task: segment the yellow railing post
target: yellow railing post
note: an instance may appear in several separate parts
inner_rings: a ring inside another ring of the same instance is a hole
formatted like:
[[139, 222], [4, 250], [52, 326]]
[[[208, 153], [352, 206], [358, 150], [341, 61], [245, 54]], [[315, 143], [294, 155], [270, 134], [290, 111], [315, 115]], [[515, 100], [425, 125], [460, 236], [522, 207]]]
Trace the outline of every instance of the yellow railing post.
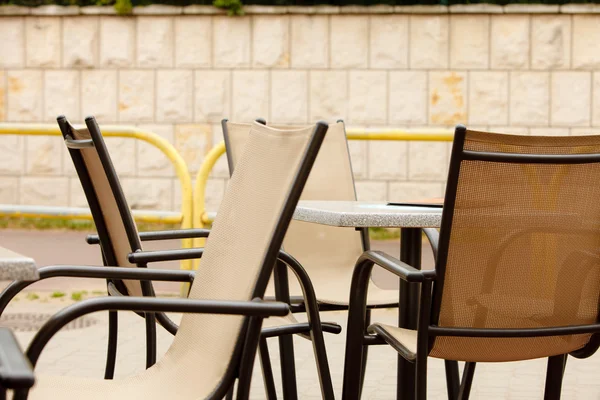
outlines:
[[[130, 127], [103, 125], [102, 130], [103, 136], [108, 137], [117, 137], [138, 139], [147, 142], [160, 150], [170, 160], [174, 167], [181, 185], [182, 200], [181, 213], [181, 229], [193, 228], [193, 191], [191, 179], [186, 163], [173, 146], [167, 140], [152, 132], [134, 127]], [[11, 135], [61, 136], [61, 133], [58, 127], [50, 124], [32, 124], [0, 123], [0, 134]], [[192, 269], [192, 264], [191, 260], [183, 260], [181, 264], [182, 269]], [[192, 239], [184, 239], [182, 242], [182, 248], [191, 248], [192, 244]], [[147, 221], [157, 217], [150, 218], [142, 216], [141, 218]], [[155, 222], [165, 222], [159, 218]]]

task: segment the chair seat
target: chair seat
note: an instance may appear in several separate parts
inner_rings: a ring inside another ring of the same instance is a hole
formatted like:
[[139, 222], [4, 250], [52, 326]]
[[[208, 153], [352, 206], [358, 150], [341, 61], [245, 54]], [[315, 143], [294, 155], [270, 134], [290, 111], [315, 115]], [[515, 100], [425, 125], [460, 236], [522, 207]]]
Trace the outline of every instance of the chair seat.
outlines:
[[[321, 275], [312, 273], [310, 277], [314, 287], [316, 296], [319, 303], [342, 306], [348, 306], [349, 300], [351, 281], [351, 276], [333, 276], [329, 273], [325, 273]], [[397, 307], [399, 300], [399, 294], [398, 290], [382, 289], [370, 281], [368, 291], [367, 306], [372, 307]], [[302, 297], [302, 291], [294, 276], [290, 272], [290, 297]], [[270, 280], [265, 297], [274, 297], [275, 293], [273, 280]]]
[[377, 334], [396, 350], [404, 355], [407, 360], [412, 360], [416, 359], [417, 349], [417, 331], [415, 330], [400, 328], [399, 327], [385, 324], [376, 323], [369, 326], [367, 330], [369, 334]]

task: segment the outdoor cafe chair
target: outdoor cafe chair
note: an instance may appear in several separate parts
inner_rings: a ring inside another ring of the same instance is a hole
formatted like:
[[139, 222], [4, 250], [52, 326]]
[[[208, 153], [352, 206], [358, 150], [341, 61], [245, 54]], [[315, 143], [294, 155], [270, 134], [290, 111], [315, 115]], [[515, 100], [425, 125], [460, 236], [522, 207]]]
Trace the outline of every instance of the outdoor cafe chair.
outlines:
[[[468, 130], [458, 125], [455, 132], [439, 239], [432, 242], [437, 249], [435, 270], [418, 270], [384, 253], [366, 251], [357, 261], [352, 281], [345, 361], [343, 399], [358, 399], [362, 352], [366, 345], [387, 343], [407, 360], [416, 363], [415, 394], [418, 399], [426, 399], [427, 356], [466, 362], [458, 398], [468, 398], [477, 362], [507, 362], [549, 357], [545, 393], [545, 399], [559, 399], [567, 354], [580, 358], [592, 356], [600, 345], [599, 303], [600, 289], [600, 136], [542, 137], [493, 134]], [[379, 323], [368, 325], [366, 321], [367, 285], [374, 263], [413, 285], [420, 285], [420, 303], [417, 330], [412, 330]], [[429, 235], [436, 236], [436, 231], [428, 231]]]
[[[367, 228], [354, 230], [293, 220], [286, 234], [283, 244], [285, 251], [294, 256], [307, 272], [313, 284], [319, 305], [320, 311], [347, 310], [354, 264], [361, 255], [370, 248], [368, 232]], [[339, 120], [329, 126], [328, 132], [301, 196], [301, 200], [326, 200], [357, 201], [353, 173], [344, 122]], [[232, 175], [245, 147], [252, 124], [236, 123], [223, 119], [222, 126], [229, 169]], [[288, 279], [284, 268], [275, 268], [275, 278], [269, 282], [266, 294], [267, 298], [274, 298], [283, 291], [289, 298], [276, 297], [279, 301], [291, 301], [292, 312], [301, 312], [305, 310], [301, 294], [301, 289], [296, 279]], [[369, 279], [366, 305], [367, 311], [366, 317], [368, 322], [371, 309], [398, 307], [399, 291], [382, 289]], [[287, 370], [293, 375], [294, 363], [292, 343], [279, 345], [283, 374]], [[447, 368], [449, 390], [453, 393], [454, 380], [458, 381], [458, 366], [454, 363], [448, 363]], [[266, 124], [265, 119], [257, 119], [259, 123]], [[288, 386], [284, 375], [284, 389]], [[283, 288], [277, 286], [282, 283], [288, 286]], [[295, 379], [287, 379], [294, 385]], [[267, 347], [261, 345], [260, 352]], [[276, 127], [290, 129], [290, 126]], [[366, 356], [362, 361], [366, 366]]]
[[[93, 299], [79, 303], [55, 316], [38, 334], [27, 353], [34, 365], [46, 341], [68, 320], [92, 310], [127, 310], [145, 313], [147, 317], [161, 312], [218, 312], [255, 314], [261, 317], [273, 316], [286, 317], [290, 307], [281, 302], [270, 305], [238, 302], [262, 297], [276, 258], [285, 256], [279, 249], [292, 214], [327, 128], [325, 124], [319, 123], [291, 134], [257, 124], [251, 134], [251, 147], [242, 161], [244, 165], [230, 181], [206, 249], [184, 249], [160, 251], [142, 251], [140, 239], [98, 126], [92, 116], [86, 119], [87, 129], [74, 129], [64, 117], [59, 117], [59, 123], [81, 179], [97, 225], [102, 250], [108, 264], [112, 260], [127, 262], [114, 267], [55, 266], [40, 268], [40, 279], [55, 276], [93, 277], [135, 283], [141, 282], [143, 295], [145, 283], [152, 280], [194, 281], [188, 299], [159, 299], [148, 297], [111, 296], [107, 299]], [[172, 395], [178, 398], [221, 398], [232, 387], [234, 379], [238, 377], [238, 397], [247, 398], [249, 375], [260, 333], [261, 320], [252, 323], [258, 326], [258, 333], [239, 329], [244, 318], [219, 318], [204, 316], [184, 316], [171, 348], [163, 359], [137, 377], [113, 383], [109, 381], [82, 381], [65, 378], [41, 381], [41, 389], [32, 393], [46, 399], [54, 389], [83, 398], [99, 398], [114, 397], [113, 392], [130, 397], [167, 398]], [[203, 262], [199, 272], [145, 269], [147, 262], [201, 258]], [[310, 335], [318, 350], [326, 354], [316, 301], [308, 301], [308, 323], [315, 326]], [[298, 275], [306, 298], [314, 300], [314, 291], [305, 272], [294, 264], [291, 269]], [[322, 376], [328, 377], [322, 384], [323, 398], [334, 398], [326, 356]], [[192, 232], [181, 231], [147, 232], [149, 238], [173, 237], [180, 238]], [[8, 287], [3, 296], [10, 297], [32, 282], [15, 282]], [[115, 240], [126, 251], [125, 258], [116, 259]], [[198, 303], [198, 299], [211, 299], [207, 307]], [[237, 300], [235, 304], [217, 302], [212, 300]], [[119, 229], [125, 231], [118, 237]], [[266, 184], [275, 183], [275, 188]]]

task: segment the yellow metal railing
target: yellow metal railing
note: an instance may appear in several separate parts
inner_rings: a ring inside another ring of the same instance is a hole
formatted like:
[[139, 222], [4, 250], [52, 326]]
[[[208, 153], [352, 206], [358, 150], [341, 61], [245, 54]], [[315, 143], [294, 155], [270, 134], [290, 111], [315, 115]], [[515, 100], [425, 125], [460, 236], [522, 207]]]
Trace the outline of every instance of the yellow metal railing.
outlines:
[[[186, 163], [173, 146], [167, 140], [152, 132], [142, 129], [131, 127], [103, 125], [102, 130], [103, 136], [110, 137], [130, 138], [144, 141], [159, 149], [170, 160], [174, 167], [181, 185], [182, 204], [180, 216], [162, 216], [152, 213], [136, 212], [135, 217], [137, 221], [171, 223], [181, 223], [181, 229], [193, 228], [193, 194], [191, 178]], [[0, 135], [22, 135], [45, 136], [62, 136], [58, 126], [47, 124], [32, 124], [0, 123]], [[192, 262], [184, 259], [181, 263], [181, 269], [192, 270]], [[190, 248], [192, 244], [192, 239], [182, 239], [182, 248]], [[91, 216], [78, 215], [65, 215], [61, 218], [91, 218]], [[27, 214], [36, 217], [46, 217], [40, 214], [35, 215]]]
[[[348, 129], [347, 134], [348, 140], [366, 140], [389, 141], [452, 141], [454, 136], [453, 132], [449, 130], [437, 129], [413, 131], [405, 130], [390, 130], [360, 129]], [[194, 190], [194, 199], [193, 224], [195, 228], [201, 228], [212, 221], [206, 210], [205, 199], [205, 192], [210, 172], [218, 160], [225, 152], [225, 145], [222, 140], [207, 154], [197, 174]], [[193, 247], [201, 247], [204, 245], [204, 239], [194, 239]]]

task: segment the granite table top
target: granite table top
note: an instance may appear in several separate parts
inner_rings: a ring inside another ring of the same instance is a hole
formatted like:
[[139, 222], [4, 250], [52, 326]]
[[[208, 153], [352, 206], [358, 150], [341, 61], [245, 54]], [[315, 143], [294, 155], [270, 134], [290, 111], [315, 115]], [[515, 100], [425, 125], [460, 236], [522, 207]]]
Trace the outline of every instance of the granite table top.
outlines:
[[0, 247], [0, 281], [15, 280], [37, 280], [39, 277], [36, 265], [33, 259], [19, 254], [7, 249]]
[[441, 223], [442, 207], [408, 206], [393, 206], [383, 202], [334, 201], [305, 201], [298, 202], [293, 218], [296, 220], [340, 227], [377, 227], [402, 228], [439, 227]]

